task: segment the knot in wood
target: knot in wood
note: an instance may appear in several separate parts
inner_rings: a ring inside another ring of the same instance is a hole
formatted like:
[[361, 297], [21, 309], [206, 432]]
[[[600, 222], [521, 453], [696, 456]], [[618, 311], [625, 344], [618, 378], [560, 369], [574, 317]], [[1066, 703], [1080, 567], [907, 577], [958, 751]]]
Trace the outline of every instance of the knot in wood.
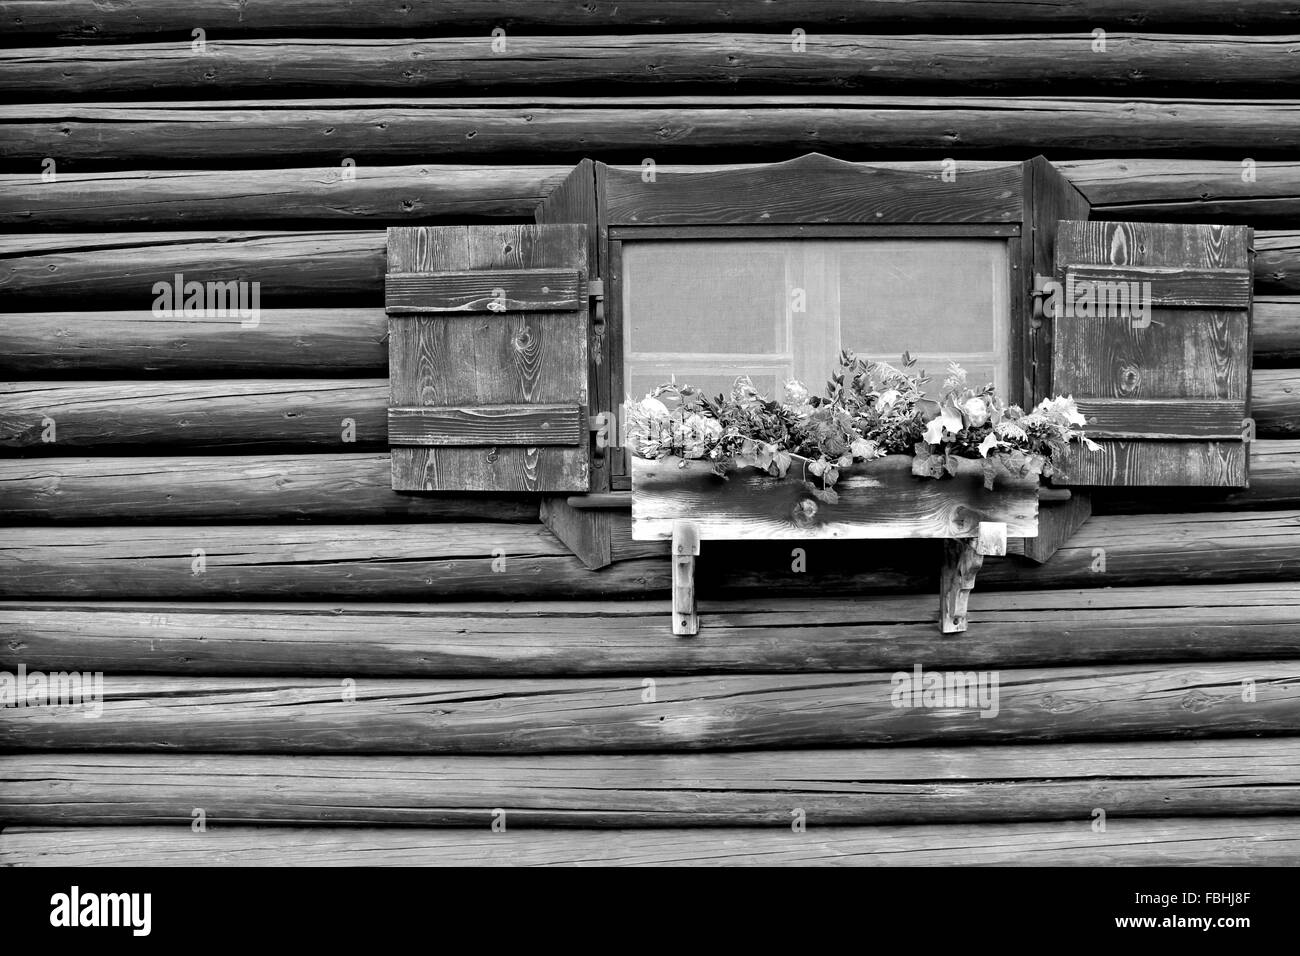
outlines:
[[498, 457], [498, 452], [497, 447], [493, 446], [488, 452], [486, 456], [486, 460], [491, 463], [497, 461]]
[[522, 352], [527, 352], [531, 347], [533, 342], [530, 330], [528, 328], [524, 328], [517, 333], [514, 339], [513, 343], [517, 351]]
[[818, 510], [818, 503], [813, 498], [804, 498], [796, 503], [792, 511], [792, 522], [799, 527], [810, 527], [815, 521]]

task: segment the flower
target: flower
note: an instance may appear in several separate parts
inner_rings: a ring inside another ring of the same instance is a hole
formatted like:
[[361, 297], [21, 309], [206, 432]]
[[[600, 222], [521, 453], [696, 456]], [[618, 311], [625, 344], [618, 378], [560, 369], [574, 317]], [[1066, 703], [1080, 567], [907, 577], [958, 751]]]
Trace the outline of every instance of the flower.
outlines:
[[810, 398], [810, 394], [807, 388], [800, 382], [794, 379], [790, 379], [785, 382], [783, 386], [788, 400], [793, 405], [800, 406], [809, 404]]
[[984, 398], [979, 396], [975, 396], [968, 399], [963, 403], [962, 408], [968, 427], [979, 427], [985, 424], [989, 416], [989, 407]]
[[1079, 412], [1076, 403], [1072, 396], [1058, 397], [1051, 399], [1044, 399], [1034, 411], [1055, 423], [1066, 426], [1086, 426], [1086, 417]]
[[706, 418], [698, 414], [691, 414], [682, 422], [682, 456], [688, 459], [698, 459], [706, 457], [711, 447], [716, 443], [722, 432], [721, 424], [715, 419]]

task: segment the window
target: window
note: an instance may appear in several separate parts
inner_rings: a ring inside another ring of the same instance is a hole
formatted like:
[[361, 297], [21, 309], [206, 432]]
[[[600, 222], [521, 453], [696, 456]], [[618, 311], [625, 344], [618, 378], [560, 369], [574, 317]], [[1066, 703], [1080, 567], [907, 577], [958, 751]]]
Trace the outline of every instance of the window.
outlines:
[[794, 377], [820, 392], [842, 349], [896, 364], [907, 349], [938, 384], [951, 360], [963, 365], [974, 382], [992, 382], [1007, 395], [1010, 375], [1009, 259], [1006, 241], [994, 238], [882, 238], [810, 239], [662, 239], [622, 244], [622, 300], [625, 391], [637, 399], [674, 375], [679, 383], [697, 385], [712, 394], [728, 392], [736, 377], [747, 374], [762, 393], [779, 398], [783, 381]]

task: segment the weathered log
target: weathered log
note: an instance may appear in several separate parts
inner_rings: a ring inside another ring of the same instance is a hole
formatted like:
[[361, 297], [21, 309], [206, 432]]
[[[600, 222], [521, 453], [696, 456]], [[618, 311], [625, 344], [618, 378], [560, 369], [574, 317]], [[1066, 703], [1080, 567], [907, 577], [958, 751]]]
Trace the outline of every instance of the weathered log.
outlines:
[[390, 457], [386, 452], [367, 454], [324, 454], [245, 456], [227, 455], [199, 456], [0, 459], [0, 521], [11, 524], [51, 521], [64, 523], [221, 521], [280, 522], [306, 518], [341, 522], [367, 520], [473, 520], [527, 522], [539, 518], [536, 497], [481, 494], [468, 496], [399, 494], [391, 489]]
[[[328, 445], [371, 447], [387, 443], [389, 389], [385, 379], [236, 379], [231, 381], [21, 382], [0, 385], [0, 446], [42, 448], [48, 451], [69, 447], [166, 442], [193, 445], [262, 445], [281, 442], [303, 442]], [[1300, 434], [1300, 372], [1290, 369], [1263, 369], [1253, 372], [1252, 411], [1261, 437], [1288, 437]]]
[[660, 601], [378, 604], [90, 603], [0, 602], [0, 661], [12, 671], [19, 663], [44, 671], [91, 669], [112, 673], [204, 675], [552, 676], [882, 670], [913, 667], [1013, 667], [1161, 661], [1259, 660], [1300, 657], [1300, 583], [1107, 588], [1070, 591], [973, 592], [974, 628], [966, 635], [937, 640], [933, 594], [839, 600], [751, 598], [744, 602], [702, 601], [702, 636], [688, 643], [667, 637], [670, 604]]
[[526, 166], [340, 166], [267, 170], [164, 170], [74, 174], [59, 171], [56, 183], [44, 183], [40, 173], [0, 176], [0, 225], [83, 230], [99, 223], [115, 229], [124, 226], [183, 226], [211, 223], [343, 223], [372, 221], [431, 221], [472, 217], [530, 217], [543, 196], [565, 175], [568, 167]]
[[[64, 302], [89, 299], [138, 310], [167, 309], [154, 287], [159, 281], [175, 285], [177, 273], [187, 282], [244, 282], [251, 302], [252, 283], [258, 283], [259, 304], [301, 305], [302, 300], [325, 301], [332, 305], [349, 296], [374, 305], [382, 304], [382, 283], [385, 270], [385, 233], [369, 231], [107, 233], [29, 236], [13, 235], [0, 239], [0, 285], [8, 310], [43, 311]], [[170, 307], [180, 311], [183, 301]]]
[[894, 748], [705, 754], [442, 757], [328, 757], [42, 754], [0, 757], [0, 820], [8, 826], [190, 825], [195, 807], [202, 807], [208, 825], [489, 827], [498, 808], [506, 811], [508, 832], [538, 827], [618, 827], [789, 826], [793, 808], [803, 810], [808, 827], [826, 826], [1089, 819], [1091, 808], [1102, 807], [1111, 817], [1252, 816], [1300, 812], [1300, 740], [1246, 738], [1190, 742], [1174, 741], [959, 748]]
[[[667, 542], [630, 542], [626, 529], [614, 542], [612, 566], [590, 572], [540, 525], [465, 523], [429, 527], [417, 524], [256, 526], [224, 525], [101, 527], [38, 526], [9, 528], [0, 540], [0, 597], [46, 599], [50, 596], [117, 599], [226, 598], [410, 599], [492, 597], [532, 598], [667, 595], [671, 581]], [[1036, 566], [1011, 558], [985, 561], [979, 589], [1002, 590], [1291, 580], [1300, 561], [1300, 514], [1293, 510], [1094, 517], [1045, 564]], [[854, 542], [800, 542], [804, 560], [792, 563], [790, 542], [709, 542], [697, 571], [698, 592], [703, 599], [798, 587], [802, 592], [842, 594], [936, 590], [938, 553], [935, 541], [889, 542], [889, 547], [865, 548]], [[196, 574], [194, 549], [204, 550], [203, 571]]]
[[614, 98], [605, 99], [538, 97], [523, 105], [499, 99], [413, 100], [227, 101], [195, 104], [159, 103], [25, 105], [0, 108], [7, 135], [0, 143], [0, 162], [38, 166], [43, 158], [111, 163], [208, 162], [216, 154], [237, 162], [293, 156], [296, 161], [334, 163], [351, 156], [361, 165], [405, 156], [421, 161], [466, 156], [579, 156], [598, 147], [603, 155], [663, 159], [702, 150], [743, 152], [749, 155], [825, 150], [846, 159], [867, 158], [878, 151], [935, 150], [945, 155], [1032, 149], [1057, 156], [1108, 155], [1121, 140], [1129, 150], [1147, 155], [1218, 150], [1260, 158], [1282, 158], [1300, 148], [1300, 105], [1290, 100], [1085, 99], [822, 96]]
[[[102, 300], [106, 296], [135, 296], [140, 309], [153, 309], [152, 283], [173, 281], [177, 272], [205, 281], [243, 280], [261, 282], [264, 297], [295, 307], [303, 297], [330, 299], [351, 295], [374, 307], [381, 305], [387, 239], [382, 229], [326, 232], [194, 232], [7, 235], [0, 238], [0, 289], [9, 310], [44, 311], [60, 300]], [[1256, 232], [1255, 294], [1272, 297], [1300, 294], [1300, 233], [1263, 231]]]
[[1288, 296], [1260, 296], [1255, 298], [1252, 312], [1253, 358], [1255, 367], [1286, 366], [1300, 365], [1300, 297]]
[[1087, 810], [1076, 820], [1055, 822], [864, 827], [820, 827], [792, 836], [787, 826], [756, 829], [733, 828], [620, 830], [524, 831], [505, 839], [485, 826], [473, 832], [419, 829], [228, 827], [197, 834], [183, 827], [11, 828], [0, 834], [0, 866], [345, 866], [370, 865], [415, 866], [631, 865], [642, 866], [937, 866], [1055, 866], [1176, 865], [1214, 867], [1229, 862], [1240, 865], [1296, 865], [1300, 860], [1300, 821], [1293, 817], [1145, 819], [1114, 818], [1103, 833], [1093, 832]]
[[134, 377], [153, 372], [192, 372], [266, 374], [290, 370], [302, 374], [327, 374], [348, 371], [387, 374], [387, 320], [381, 308], [268, 309], [260, 311], [255, 325], [237, 316], [155, 316], [151, 311], [0, 313], [0, 371], [13, 380], [31, 377], [34, 373], [78, 371], [119, 372]]
[[[382, 308], [329, 309], [263, 309], [255, 329], [237, 317], [158, 317], [147, 311], [125, 312], [68, 311], [62, 312], [0, 313], [0, 369], [14, 379], [28, 377], [35, 372], [81, 370], [147, 372], [163, 371], [268, 372], [278, 369], [325, 372], [348, 370], [387, 374], [386, 320]], [[1268, 296], [1255, 299], [1253, 317], [1254, 360], [1256, 367], [1300, 365], [1300, 296]]]
[[1243, 223], [1258, 227], [1265, 224], [1292, 225], [1300, 216], [1300, 163], [1235, 160], [1125, 158], [1121, 159], [1069, 160], [1058, 163], [1063, 173], [1091, 200], [1094, 218], [1112, 220], [1172, 221], [1204, 223]]
[[899, 3], [894, 0], [743, 0], [624, 0], [618, 3], [594, 3], [577, 0], [530, 0], [505, 4], [497, 0], [458, 0], [433, 4], [368, 4], [359, 7], [344, 0], [190, 0], [182, 9], [167, 0], [136, 0], [122, 8], [93, 0], [5, 0], [0, 3], [0, 19], [6, 31], [25, 38], [106, 39], [171, 33], [187, 37], [195, 24], [202, 24], [213, 35], [292, 35], [298, 33], [378, 31], [412, 33], [533, 29], [744, 26], [815, 27], [932, 25], [949, 30], [953, 24], [1016, 27], [1029, 23], [1074, 28], [1199, 25], [1276, 33], [1298, 22], [1292, 0], [1234, 0], [1230, 2], [1172, 0], [1136, 5], [1130, 0], [1051, 0], [1028, 5], [1012, 0], [929, 0], [923, 3]]
[[8, 530], [0, 544], [0, 597], [59, 595], [92, 598], [111, 588], [117, 598], [171, 593], [212, 598], [267, 597], [328, 599], [336, 595], [400, 596], [416, 601], [442, 596], [498, 598], [585, 596], [630, 594], [645, 589], [648, 560], [590, 572], [540, 524], [476, 523], [339, 525], [81, 527]]
[[969, 672], [945, 680], [947, 697], [928, 703], [922, 692], [923, 675], [914, 671], [832, 674], [731, 675], [724, 677], [656, 677], [652, 701], [639, 674], [598, 678], [433, 680], [368, 678], [252, 678], [102, 677], [102, 695], [90, 703], [44, 703], [6, 709], [0, 724], [0, 747], [8, 750], [217, 752], [244, 753], [498, 753], [646, 752], [896, 744], [1062, 741], [1300, 733], [1300, 661], [1101, 666]]
[[1254, 265], [1255, 293], [1265, 295], [1294, 295], [1300, 293], [1300, 232], [1275, 232], [1261, 231], [1256, 233], [1255, 242], [1256, 255]]
[[1249, 487], [1242, 489], [1201, 489], [1159, 488], [1107, 489], [1093, 493], [1093, 510], [1095, 514], [1214, 511], [1234, 509], [1273, 508], [1300, 508], [1300, 440], [1262, 440], [1251, 444], [1249, 454]]
[[29, 382], [0, 385], [0, 446], [23, 447], [52, 451], [83, 446], [162, 443], [207, 446], [249, 446], [308, 443], [328, 446], [338, 452], [386, 445], [388, 385], [385, 379], [277, 379], [234, 379], [227, 381]]
[[424, 39], [209, 39], [197, 54], [189, 37], [171, 42], [11, 49], [0, 52], [0, 91], [12, 97], [61, 99], [186, 93], [240, 95], [339, 92], [495, 91], [543, 86], [547, 91], [658, 87], [784, 89], [805, 87], [884, 92], [955, 84], [965, 92], [1070, 93], [1081, 84], [1094, 91], [1275, 95], [1299, 83], [1293, 38], [1110, 32], [1101, 56], [1092, 33], [978, 36], [806, 34], [793, 41], [790, 33], [695, 33], [589, 36], [512, 36], [504, 44], [486, 31], [478, 35]]
[[[0, 176], [0, 224], [50, 229], [84, 229], [94, 224], [151, 226], [220, 223], [358, 223], [370, 220], [418, 220], [486, 216], [530, 216], [540, 200], [566, 173], [569, 166], [360, 166], [347, 173], [342, 166], [272, 170], [169, 170], [98, 173], [60, 173], [56, 184], [44, 183], [39, 172]], [[1099, 218], [1291, 225], [1300, 215], [1300, 163], [1256, 161], [1253, 181], [1245, 181], [1242, 161], [1126, 158], [1060, 161], [1059, 167], [1091, 200]], [[936, 162], [889, 162], [879, 164], [898, 169], [934, 169]], [[958, 171], [997, 164], [967, 160]]]
[[1255, 419], [1258, 435], [1273, 437], [1293, 437], [1300, 434], [1300, 369], [1257, 369], [1252, 372], [1251, 395], [1251, 416]]

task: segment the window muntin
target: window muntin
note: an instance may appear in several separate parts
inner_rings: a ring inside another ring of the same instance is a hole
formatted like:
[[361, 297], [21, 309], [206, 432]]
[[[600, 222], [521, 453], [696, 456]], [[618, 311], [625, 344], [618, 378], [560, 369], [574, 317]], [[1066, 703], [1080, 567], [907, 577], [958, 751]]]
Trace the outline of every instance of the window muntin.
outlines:
[[728, 391], [736, 376], [749, 374], [760, 391], [779, 398], [781, 382], [793, 376], [820, 392], [842, 348], [895, 364], [907, 348], [939, 387], [949, 360], [965, 366], [973, 383], [993, 382], [1008, 395], [1010, 311], [1008, 246], [1002, 238], [813, 239], [657, 239], [622, 243], [625, 393], [637, 399], [671, 376], [714, 393]]

